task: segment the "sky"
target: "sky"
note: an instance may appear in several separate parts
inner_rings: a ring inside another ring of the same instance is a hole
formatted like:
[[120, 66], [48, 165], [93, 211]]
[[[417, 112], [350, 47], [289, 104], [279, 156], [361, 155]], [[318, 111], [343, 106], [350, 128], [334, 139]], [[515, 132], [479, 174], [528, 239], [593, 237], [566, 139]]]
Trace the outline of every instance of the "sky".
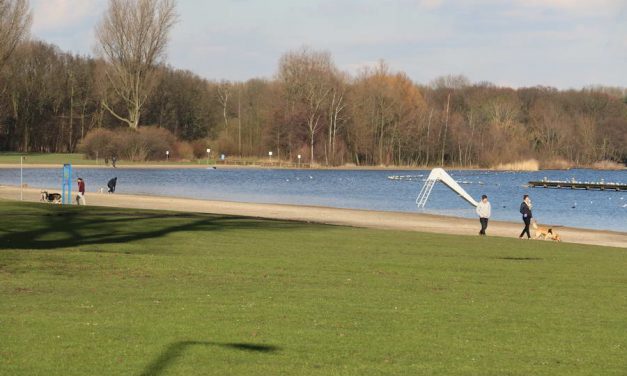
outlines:
[[[280, 57], [286, 52], [304, 47], [330, 52], [338, 68], [354, 75], [384, 59], [392, 71], [402, 71], [419, 84], [427, 84], [439, 76], [463, 74], [473, 82], [487, 81], [500, 86], [523, 87], [536, 85], [578, 89], [588, 85], [627, 86], [627, 0], [177, 0], [179, 21], [172, 31], [166, 63], [176, 68], [189, 70], [209, 80], [244, 81], [253, 78], [272, 78], [276, 74]], [[108, 0], [30, 0], [34, 18], [32, 32], [33, 37], [59, 46], [62, 50], [83, 55], [95, 55], [94, 29], [107, 8]]]

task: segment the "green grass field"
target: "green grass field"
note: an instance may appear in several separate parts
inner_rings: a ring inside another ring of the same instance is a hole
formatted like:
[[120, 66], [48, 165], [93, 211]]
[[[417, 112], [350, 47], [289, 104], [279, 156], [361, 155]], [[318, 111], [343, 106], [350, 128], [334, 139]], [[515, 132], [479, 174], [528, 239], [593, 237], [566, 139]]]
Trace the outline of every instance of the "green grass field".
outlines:
[[[0, 154], [0, 164], [19, 164], [21, 155], [25, 157], [22, 162], [24, 165], [37, 164], [42, 164], [61, 165], [67, 163], [78, 165], [88, 165], [90, 166], [105, 165], [104, 159], [86, 159], [83, 154], [75, 153], [12, 153], [6, 152]], [[121, 160], [116, 163], [119, 165], [129, 165], [138, 164], [145, 165], [156, 164], [161, 165], [165, 164], [172, 165], [186, 165], [207, 164], [207, 159], [192, 162], [170, 161], [154, 161], [136, 162]], [[210, 163], [214, 164], [216, 162], [211, 159]]]
[[68, 207], [0, 201], [0, 375], [626, 375], [627, 367], [627, 250], [500, 238], [483, 238], [372, 230], [223, 216], [87, 207]]
[[[98, 161], [94, 160], [85, 159], [83, 154], [57, 153], [20, 153], [7, 152], [3, 153], [0, 153], [0, 164], [20, 164], [20, 157], [25, 157], [22, 162], [24, 165], [35, 164], [61, 164], [68, 163], [84, 165], [96, 165]], [[100, 164], [104, 164], [104, 160], [99, 160]]]

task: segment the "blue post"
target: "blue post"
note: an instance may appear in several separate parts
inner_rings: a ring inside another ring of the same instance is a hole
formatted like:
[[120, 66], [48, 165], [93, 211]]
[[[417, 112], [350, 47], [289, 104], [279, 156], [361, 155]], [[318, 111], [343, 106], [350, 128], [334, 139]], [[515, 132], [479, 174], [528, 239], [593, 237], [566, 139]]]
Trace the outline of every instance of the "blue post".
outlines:
[[72, 203], [72, 164], [64, 164], [63, 169], [62, 192], [62, 203], [68, 205]]

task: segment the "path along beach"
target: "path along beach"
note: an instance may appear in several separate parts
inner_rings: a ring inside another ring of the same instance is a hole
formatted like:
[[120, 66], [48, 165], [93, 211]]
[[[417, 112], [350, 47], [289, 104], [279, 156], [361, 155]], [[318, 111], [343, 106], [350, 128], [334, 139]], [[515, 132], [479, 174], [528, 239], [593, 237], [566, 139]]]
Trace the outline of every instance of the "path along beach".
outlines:
[[[116, 194], [87, 192], [86, 196], [88, 205], [109, 207], [162, 210], [217, 214], [309, 222], [358, 227], [434, 233], [477, 236], [480, 227], [479, 220], [414, 213], [393, 212], [292, 205], [248, 203], [190, 199], [170, 197]], [[627, 233], [621, 232], [603, 231], [564, 227], [554, 227], [564, 242], [627, 248]], [[519, 235], [523, 225], [516, 222], [490, 221], [487, 235], [515, 238]], [[0, 199], [13, 200], [20, 200], [20, 188], [12, 186], [0, 186]], [[23, 188], [23, 201], [39, 202], [41, 189]]]

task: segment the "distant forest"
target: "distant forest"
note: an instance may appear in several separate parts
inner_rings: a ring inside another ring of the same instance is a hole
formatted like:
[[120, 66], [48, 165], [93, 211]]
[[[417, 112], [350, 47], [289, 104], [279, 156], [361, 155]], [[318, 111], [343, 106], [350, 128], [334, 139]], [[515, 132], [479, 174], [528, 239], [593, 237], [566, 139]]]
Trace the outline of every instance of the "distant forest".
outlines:
[[[486, 82], [472, 83], [463, 76], [440, 77], [425, 86], [414, 82], [404, 73], [393, 71], [383, 62], [352, 76], [338, 69], [329, 53], [304, 49], [288, 52], [280, 58], [275, 76], [271, 79], [253, 79], [243, 82], [209, 81], [191, 73], [160, 64], [153, 87], [142, 108], [138, 128], [158, 127], [169, 131], [181, 158], [203, 157], [207, 147], [228, 157], [265, 158], [271, 150], [275, 158], [294, 162], [300, 153], [303, 162], [324, 165], [392, 165], [486, 167], [534, 158], [542, 162], [562, 161], [579, 166], [606, 160], [624, 163], [627, 158], [627, 92], [624, 88], [588, 87], [581, 90], [558, 90], [550, 87], [504, 88]], [[105, 75], [107, 64], [104, 60], [65, 53], [55, 46], [39, 41], [23, 41], [16, 47], [0, 71], [0, 147], [2, 151], [37, 152], [81, 152], [81, 142], [91, 131], [100, 130], [100, 135], [114, 134], [104, 130], [129, 129], [128, 125], [105, 110], [105, 104], [123, 113], [125, 106], [107, 91]]]

